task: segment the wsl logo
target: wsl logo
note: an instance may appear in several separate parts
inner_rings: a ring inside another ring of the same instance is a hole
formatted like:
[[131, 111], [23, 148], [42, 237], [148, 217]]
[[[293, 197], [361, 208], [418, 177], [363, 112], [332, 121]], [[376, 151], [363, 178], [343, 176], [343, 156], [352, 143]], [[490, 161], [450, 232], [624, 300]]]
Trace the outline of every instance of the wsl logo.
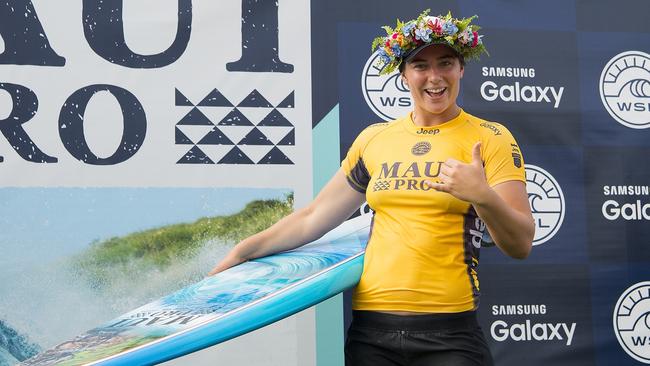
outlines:
[[361, 82], [362, 91], [366, 102], [373, 112], [386, 121], [390, 121], [411, 112], [412, 102], [409, 90], [404, 84], [402, 79], [397, 71], [388, 75], [378, 75], [384, 66], [378, 66], [379, 56], [377, 52], [371, 55], [364, 67]]
[[600, 94], [602, 102], [609, 113], [615, 120], [625, 126], [636, 129], [650, 128], [650, 54], [638, 51], [629, 51], [617, 55], [608, 62], [603, 71], [600, 78]]
[[613, 325], [618, 341], [627, 354], [636, 360], [646, 364], [650, 364], [650, 282], [645, 281], [634, 285], [628, 288], [621, 296], [616, 304], [613, 316]]
[[565, 213], [565, 200], [560, 186], [553, 176], [542, 168], [533, 165], [525, 164], [528, 196], [532, 212], [535, 222], [535, 233], [533, 245], [539, 245], [551, 239], [559, 230], [562, 224]]

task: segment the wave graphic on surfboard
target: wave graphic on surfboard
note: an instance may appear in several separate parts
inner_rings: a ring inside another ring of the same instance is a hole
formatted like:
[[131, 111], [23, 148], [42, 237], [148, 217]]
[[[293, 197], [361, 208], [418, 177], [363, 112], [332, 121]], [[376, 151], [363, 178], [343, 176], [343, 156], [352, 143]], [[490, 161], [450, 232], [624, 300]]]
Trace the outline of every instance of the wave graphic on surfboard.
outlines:
[[297, 249], [243, 263], [132, 311], [25, 361], [21, 365], [146, 365], [158, 363], [193, 352], [235, 337], [286, 317], [326, 299], [355, 285], [361, 276], [363, 257], [370, 229], [370, 215], [364, 215], [348, 221], [316, 241]]

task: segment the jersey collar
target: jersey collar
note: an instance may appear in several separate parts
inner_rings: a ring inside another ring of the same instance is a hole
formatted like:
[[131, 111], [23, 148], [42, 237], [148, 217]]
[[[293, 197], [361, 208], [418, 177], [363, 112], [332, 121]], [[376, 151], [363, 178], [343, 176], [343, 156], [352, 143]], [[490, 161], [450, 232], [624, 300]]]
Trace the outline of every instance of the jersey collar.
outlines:
[[462, 108], [458, 116], [448, 121], [438, 125], [429, 127], [417, 126], [414, 122], [412, 117], [414, 112], [411, 112], [407, 115], [403, 117], [401, 122], [404, 127], [409, 133], [421, 136], [434, 136], [442, 132], [451, 130], [457, 127], [467, 120], [467, 115]]

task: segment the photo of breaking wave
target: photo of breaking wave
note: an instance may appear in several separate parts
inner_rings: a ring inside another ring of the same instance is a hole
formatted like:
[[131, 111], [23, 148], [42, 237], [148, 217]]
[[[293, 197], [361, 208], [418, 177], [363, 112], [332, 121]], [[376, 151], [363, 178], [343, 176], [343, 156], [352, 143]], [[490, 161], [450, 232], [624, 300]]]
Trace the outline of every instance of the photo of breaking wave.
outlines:
[[[286, 190], [262, 189], [54, 189], [0, 189], [0, 215], [3, 227], [14, 228], [0, 239], [0, 249], [7, 254], [0, 262], [0, 366], [15, 365], [47, 349], [153, 300], [200, 280], [240, 240], [269, 226], [293, 210], [293, 194]], [[39, 202], [40, 210], [30, 207], [29, 219], [17, 220], [15, 210], [25, 203], [25, 197]], [[28, 241], [39, 245], [20, 244]], [[75, 233], [74, 227], [84, 227]]]

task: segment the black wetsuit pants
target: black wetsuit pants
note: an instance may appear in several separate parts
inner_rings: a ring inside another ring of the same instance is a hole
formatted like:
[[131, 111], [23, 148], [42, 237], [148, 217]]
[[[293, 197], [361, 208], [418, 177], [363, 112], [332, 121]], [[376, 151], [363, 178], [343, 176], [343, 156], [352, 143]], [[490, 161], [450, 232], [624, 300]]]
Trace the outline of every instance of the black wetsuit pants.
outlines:
[[354, 311], [352, 324], [349, 329], [345, 347], [345, 362], [346, 366], [476, 366], [493, 366], [493, 360], [482, 331], [477, 321], [475, 312], [467, 312], [451, 314], [435, 314], [404, 316], [368, 311]]

